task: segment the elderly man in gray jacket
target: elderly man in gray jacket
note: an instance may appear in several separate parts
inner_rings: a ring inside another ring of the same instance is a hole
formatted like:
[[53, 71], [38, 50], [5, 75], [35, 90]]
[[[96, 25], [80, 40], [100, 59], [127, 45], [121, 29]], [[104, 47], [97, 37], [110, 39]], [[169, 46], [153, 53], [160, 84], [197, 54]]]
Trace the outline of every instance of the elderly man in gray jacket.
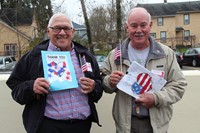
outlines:
[[[150, 15], [146, 9], [139, 7], [137, 7], [130, 10], [127, 18], [126, 29], [130, 37], [124, 40], [122, 44], [117, 46], [115, 50], [112, 50], [108, 55], [104, 67], [102, 71], [105, 76], [103, 82], [105, 92], [110, 93], [116, 92], [113, 107], [113, 116], [115, 121], [116, 129], [116, 133], [166, 133], [168, 129], [170, 120], [171, 120], [173, 112], [172, 108], [173, 104], [179, 101], [183, 96], [187, 83], [181, 70], [177, 62], [175, 53], [168, 47], [162, 44], [158, 43], [150, 37], [150, 31], [152, 27], [152, 23]], [[161, 90], [156, 92], [152, 94], [148, 93], [143, 93], [136, 99], [125, 93], [117, 88], [116, 86], [121, 79], [127, 71], [130, 65], [134, 61], [135, 61], [142, 65], [147, 69], [151, 71], [154, 70], [157, 74], [162, 73], [163, 78], [168, 82], [165, 85]], [[115, 52], [121, 49], [121, 54], [117, 52]]]

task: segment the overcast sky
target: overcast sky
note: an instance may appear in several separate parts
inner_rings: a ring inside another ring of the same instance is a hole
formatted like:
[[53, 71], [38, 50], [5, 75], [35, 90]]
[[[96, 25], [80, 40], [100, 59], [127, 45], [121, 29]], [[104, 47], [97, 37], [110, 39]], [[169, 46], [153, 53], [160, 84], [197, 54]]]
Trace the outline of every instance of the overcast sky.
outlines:
[[[61, 4], [65, 6], [62, 6], [62, 12], [64, 12], [75, 22], [81, 24], [83, 24], [83, 20], [82, 9], [80, 4], [80, 0], [65, 0], [63, 4], [61, 2], [64, 0], [52, 0], [52, 2], [53, 2], [57, 5]], [[86, 0], [87, 1], [86, 5], [87, 4], [95, 6], [102, 5], [106, 5], [106, 4], [108, 0]], [[137, 1], [141, 4], [142, 3], [162, 3], [165, 1], [163, 0], [135, 0]], [[182, 2], [195, 1], [199, 1], [197, 0], [167, 0], [168, 3], [177, 2]], [[93, 2], [95, 1], [95, 3]], [[142, 2], [139, 2], [140, 1]]]

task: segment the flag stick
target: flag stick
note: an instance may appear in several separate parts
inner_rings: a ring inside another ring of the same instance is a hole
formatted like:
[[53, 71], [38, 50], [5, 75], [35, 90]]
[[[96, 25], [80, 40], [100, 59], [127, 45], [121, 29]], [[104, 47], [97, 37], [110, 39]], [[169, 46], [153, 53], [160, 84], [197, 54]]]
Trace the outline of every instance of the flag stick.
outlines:
[[121, 47], [122, 43], [122, 40], [120, 39], [119, 43], [120, 41], [120, 54], [121, 52], [120, 57], [120, 69], [122, 73], [122, 53], [121, 49], [122, 45]]
[[82, 67], [83, 63], [82, 65], [81, 55], [79, 54], [80, 67], [84, 77], [85, 77], [85, 75], [82, 69]]

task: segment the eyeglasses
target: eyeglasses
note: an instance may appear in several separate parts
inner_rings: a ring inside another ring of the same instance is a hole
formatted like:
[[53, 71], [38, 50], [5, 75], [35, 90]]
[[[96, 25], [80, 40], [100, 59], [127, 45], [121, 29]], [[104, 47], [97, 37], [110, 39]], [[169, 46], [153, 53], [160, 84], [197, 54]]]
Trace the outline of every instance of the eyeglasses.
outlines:
[[51, 28], [54, 33], [60, 33], [62, 29], [65, 33], [67, 33], [72, 30], [72, 27], [66, 27], [68, 26], [64, 27], [48, 27]]
[[131, 26], [130, 27], [133, 29], [137, 29], [139, 26], [141, 29], [145, 29], [150, 25], [147, 23], [142, 23], [138, 25], [139, 24], [133, 23], [129, 25]]

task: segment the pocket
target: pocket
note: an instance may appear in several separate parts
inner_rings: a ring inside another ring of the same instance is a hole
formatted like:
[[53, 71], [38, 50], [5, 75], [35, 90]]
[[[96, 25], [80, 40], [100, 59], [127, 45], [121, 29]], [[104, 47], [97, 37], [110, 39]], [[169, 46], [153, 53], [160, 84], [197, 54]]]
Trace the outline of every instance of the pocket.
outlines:
[[154, 121], [157, 127], [158, 128], [159, 128], [167, 124], [168, 124], [172, 117], [172, 106], [168, 106], [170, 107], [159, 107], [161, 108], [156, 107], [149, 109], [150, 115], [152, 120], [150, 121]]

